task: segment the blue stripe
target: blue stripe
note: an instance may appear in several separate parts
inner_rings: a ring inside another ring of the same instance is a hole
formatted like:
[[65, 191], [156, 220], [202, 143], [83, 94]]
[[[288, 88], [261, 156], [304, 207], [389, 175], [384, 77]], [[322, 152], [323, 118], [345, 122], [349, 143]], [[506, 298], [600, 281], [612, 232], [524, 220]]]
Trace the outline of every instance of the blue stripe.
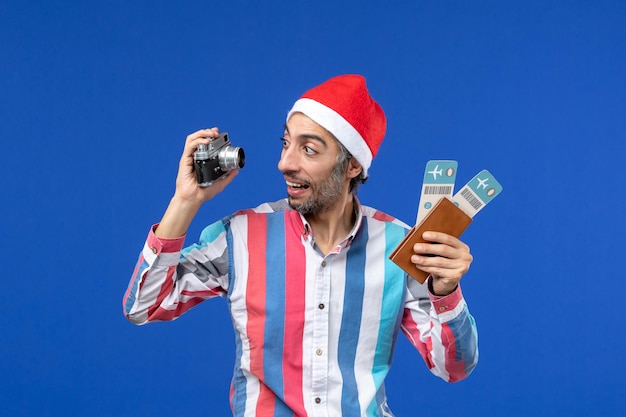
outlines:
[[463, 361], [466, 375], [468, 375], [474, 368], [478, 353], [477, 348], [477, 340], [478, 336], [475, 322], [473, 318], [469, 313], [467, 306], [464, 306], [463, 311], [458, 316], [447, 323], [453, 333], [455, 339], [456, 355], [456, 361]]
[[376, 349], [373, 364], [372, 375], [374, 384], [378, 390], [376, 398], [369, 406], [367, 410], [367, 416], [376, 416], [378, 408], [386, 401], [383, 382], [390, 368], [394, 349], [402, 317], [405, 286], [405, 273], [388, 258], [390, 254], [404, 237], [406, 232], [404, 228], [392, 223], [385, 223], [385, 238], [384, 288], [382, 294], [382, 301], [381, 318]]
[[226, 234], [226, 242], [228, 254], [228, 278], [229, 286], [227, 296], [228, 297], [229, 309], [230, 311], [230, 299], [234, 286], [235, 273], [234, 266], [234, 246], [233, 235], [230, 222], [228, 222], [223, 224], [224, 229]]
[[345, 288], [342, 319], [338, 343], [341, 348], [338, 353], [338, 360], [343, 382], [342, 391], [342, 416], [361, 416], [358, 398], [357, 384], [354, 370], [355, 360], [361, 324], [365, 278], [366, 247], [368, 239], [368, 231], [367, 222], [363, 222], [361, 228], [350, 246], [347, 254]]
[[182, 250], [181, 255], [185, 255], [194, 249], [199, 249], [206, 246], [211, 243], [215, 241], [225, 230], [225, 225], [223, 221], [218, 221], [204, 228], [200, 236], [199, 243], [190, 245]]
[[[233, 392], [232, 404], [234, 411], [234, 417], [243, 417], [244, 415], [247, 398], [247, 380], [241, 369], [241, 360], [243, 355], [242, 348], [241, 334], [235, 330], [236, 345], [235, 358], [235, 366], [233, 376], [234, 394]], [[234, 280], [235, 276], [233, 266], [233, 248], [234, 248], [232, 232], [230, 222], [223, 225], [226, 231], [226, 236], [229, 259], [228, 275], [229, 277], [229, 287], [227, 297], [228, 307], [232, 317], [232, 310], [231, 297], [234, 286]]]
[[274, 417], [294, 417], [294, 411], [289, 408], [282, 400], [282, 398], [276, 397], [274, 415]]
[[239, 332], [235, 332], [236, 339], [235, 366], [233, 377], [233, 387], [234, 391], [232, 400], [232, 404], [234, 411], [233, 417], [243, 417], [244, 415], [247, 398], [247, 391], [246, 393], [247, 382], [246, 378], [241, 369], [242, 347], [241, 337]]
[[[264, 334], [264, 346], [263, 355], [265, 384], [280, 398], [284, 398], [284, 384], [282, 372], [284, 331], [285, 309], [285, 267], [286, 261], [284, 212], [276, 212], [267, 215], [266, 269], [266, 314]], [[282, 401], [276, 401], [275, 415], [284, 414], [286, 407]]]
[[142, 262], [139, 266], [137, 270], [137, 274], [135, 275], [133, 283], [124, 307], [126, 314], [129, 314], [135, 302], [138, 289], [139, 282], [143, 273], [149, 266], [148, 262], [144, 258]]

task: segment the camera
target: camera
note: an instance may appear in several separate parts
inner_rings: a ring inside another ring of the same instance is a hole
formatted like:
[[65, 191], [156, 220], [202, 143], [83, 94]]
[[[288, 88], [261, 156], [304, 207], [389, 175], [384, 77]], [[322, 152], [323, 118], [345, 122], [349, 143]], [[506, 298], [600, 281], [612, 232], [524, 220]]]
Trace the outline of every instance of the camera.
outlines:
[[194, 169], [196, 173], [197, 180], [199, 187], [209, 187], [217, 180], [230, 171], [244, 167], [245, 161], [245, 154], [243, 148], [231, 146], [227, 132], [221, 132], [218, 138], [208, 138], [212, 141], [207, 144], [199, 144], [194, 153]]

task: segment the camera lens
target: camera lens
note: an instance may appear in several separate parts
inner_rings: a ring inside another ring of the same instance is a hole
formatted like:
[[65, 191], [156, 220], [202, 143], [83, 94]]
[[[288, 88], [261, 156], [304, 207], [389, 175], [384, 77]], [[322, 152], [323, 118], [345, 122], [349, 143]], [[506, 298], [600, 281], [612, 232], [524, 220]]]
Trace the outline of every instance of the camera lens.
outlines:
[[218, 156], [219, 164], [220, 168], [224, 171], [229, 171], [244, 167], [245, 163], [245, 155], [244, 150], [240, 147], [236, 147], [226, 146], [219, 150]]

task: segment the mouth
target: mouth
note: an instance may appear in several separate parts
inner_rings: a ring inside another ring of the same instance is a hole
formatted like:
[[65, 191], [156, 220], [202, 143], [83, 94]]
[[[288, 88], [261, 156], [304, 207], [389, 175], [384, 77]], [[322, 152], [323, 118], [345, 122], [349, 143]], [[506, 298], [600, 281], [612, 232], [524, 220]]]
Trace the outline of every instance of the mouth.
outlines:
[[310, 185], [308, 182], [294, 179], [295, 178], [285, 179], [287, 187], [287, 192], [288, 196], [292, 199], [298, 199], [305, 198], [310, 192]]
[[297, 190], [301, 190], [308, 189], [309, 187], [309, 185], [305, 183], [297, 183], [289, 181], [286, 181], [287, 186], [291, 189]]

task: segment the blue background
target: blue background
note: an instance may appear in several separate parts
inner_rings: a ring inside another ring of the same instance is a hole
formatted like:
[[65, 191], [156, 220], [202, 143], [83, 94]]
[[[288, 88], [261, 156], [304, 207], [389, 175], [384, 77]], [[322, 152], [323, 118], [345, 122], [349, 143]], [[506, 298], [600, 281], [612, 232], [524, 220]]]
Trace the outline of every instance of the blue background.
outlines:
[[463, 281], [464, 293], [479, 326], [481, 359], [471, 378], [452, 386], [430, 375], [417, 353], [401, 335], [388, 382], [389, 403], [397, 416], [600, 416], [625, 414], [626, 338], [623, 334], [625, 204], [622, 167], [626, 153], [626, 3], [622, 1], [269, 1], [175, 1], [40, 2], [25, 0], [0, 3], [0, 179], [2, 186], [0, 225], [3, 273], [0, 297], [0, 403], [5, 416], [89, 415], [94, 416], [229, 416], [228, 391], [234, 354], [234, 337], [223, 299], [202, 304], [175, 322], [134, 327], [122, 316], [121, 299], [150, 225], [160, 218], [174, 190], [174, 178], [185, 135], [216, 124], [247, 152], [247, 164], [230, 188], [202, 208], [188, 235], [195, 240], [203, 226], [232, 211], [284, 197], [286, 187], [277, 169], [283, 121], [292, 103], [308, 88], [340, 73], [360, 72], [388, 115], [388, 135], [359, 194], [361, 201], [411, 223], [415, 217], [424, 166], [429, 159], [458, 159], [457, 189], [486, 167], [504, 186], [504, 192], [479, 214], [463, 236], [476, 259]]

